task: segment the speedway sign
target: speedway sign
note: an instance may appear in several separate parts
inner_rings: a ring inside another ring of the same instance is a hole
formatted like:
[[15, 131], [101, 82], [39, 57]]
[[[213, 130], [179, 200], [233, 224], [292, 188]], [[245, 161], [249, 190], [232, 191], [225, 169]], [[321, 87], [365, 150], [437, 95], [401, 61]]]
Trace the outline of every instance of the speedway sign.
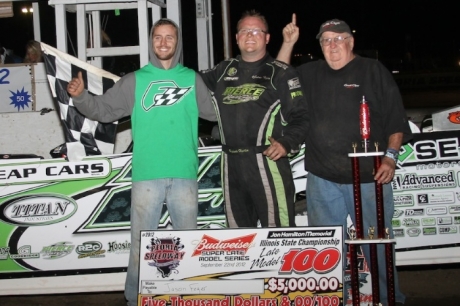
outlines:
[[298, 227], [296, 228], [275, 228], [202, 230], [184, 231], [141, 231], [139, 286], [139, 305], [223, 305], [243, 306], [248, 305], [341, 305], [343, 285], [342, 227]]

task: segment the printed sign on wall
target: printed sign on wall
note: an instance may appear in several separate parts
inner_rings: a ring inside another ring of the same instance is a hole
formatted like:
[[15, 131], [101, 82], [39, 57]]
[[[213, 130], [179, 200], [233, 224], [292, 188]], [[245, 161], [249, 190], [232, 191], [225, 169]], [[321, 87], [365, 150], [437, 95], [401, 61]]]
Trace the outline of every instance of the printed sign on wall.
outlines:
[[30, 65], [6, 65], [0, 67], [0, 113], [33, 111], [34, 97], [32, 82], [32, 76], [33, 70]]

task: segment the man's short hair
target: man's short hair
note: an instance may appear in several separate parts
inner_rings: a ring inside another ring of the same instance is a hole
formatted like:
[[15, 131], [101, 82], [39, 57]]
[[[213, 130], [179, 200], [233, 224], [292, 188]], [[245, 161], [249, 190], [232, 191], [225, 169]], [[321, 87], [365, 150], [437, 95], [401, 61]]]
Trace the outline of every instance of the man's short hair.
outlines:
[[159, 19], [153, 26], [153, 28], [152, 35], [155, 30], [156, 29], [160, 26], [165, 25], [170, 25], [174, 27], [176, 31], [176, 36], [179, 33], [177, 25], [171, 19], [163, 18], [161, 19]]
[[341, 20], [337, 19], [333, 19], [327, 21], [322, 24], [321, 24], [319, 32], [315, 38], [319, 39], [323, 33], [328, 31], [338, 33], [348, 33], [352, 36], [352, 33], [348, 24]]
[[237, 31], [241, 30], [240, 29], [239, 27], [243, 19], [250, 17], [255, 17], [260, 19], [264, 25], [265, 27], [265, 29], [261, 29], [268, 33], [269, 31], [268, 23], [267, 22], [265, 17], [259, 12], [255, 10], [247, 10], [242, 13], [242, 15], [237, 24]]

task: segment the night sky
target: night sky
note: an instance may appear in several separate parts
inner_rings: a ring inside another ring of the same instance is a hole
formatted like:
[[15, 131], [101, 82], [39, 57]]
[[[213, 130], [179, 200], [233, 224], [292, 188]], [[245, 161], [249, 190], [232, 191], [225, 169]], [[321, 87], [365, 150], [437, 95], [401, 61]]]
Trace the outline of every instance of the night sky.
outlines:
[[355, 50], [377, 50], [380, 58], [404, 57], [408, 51], [414, 58], [429, 57], [460, 57], [460, 43], [458, 9], [449, 1], [403, 0], [377, 1], [373, 0], [351, 1], [330, 0], [326, 1], [288, 0], [273, 1], [269, 0], [231, 0], [230, 5], [232, 16], [233, 32], [242, 10], [254, 8], [263, 13], [266, 17], [270, 26], [271, 40], [268, 51], [275, 57], [282, 41], [281, 30], [291, 19], [292, 12], [297, 14], [297, 23], [300, 29], [300, 38], [296, 46], [296, 52], [305, 53], [311, 53], [321, 56], [321, 52], [318, 42], [315, 38], [320, 26], [324, 21], [335, 18], [341, 19], [347, 22], [355, 32]]
[[[275, 57], [282, 41], [281, 29], [291, 20], [292, 13], [296, 13], [301, 35], [294, 51], [300, 53], [311, 53], [318, 57], [322, 57], [318, 42], [315, 38], [321, 23], [329, 19], [338, 18], [344, 20], [355, 30], [355, 50], [373, 54], [378, 53], [379, 60], [403, 59], [409, 55], [414, 59], [423, 59], [436, 65], [455, 65], [460, 58], [460, 47], [459, 22], [457, 5], [453, 5], [451, 1], [406, 0], [394, 1], [349, 1], [339, 0], [317, 1], [295, 0], [230, 0], [230, 8], [231, 34], [233, 46], [232, 56], [238, 55], [234, 37], [236, 23], [245, 9], [256, 9], [266, 16], [270, 27], [271, 39], [267, 50]], [[28, 39], [32, 39], [32, 18], [20, 13], [20, 7], [25, 3], [15, 3], [15, 18], [0, 18], [0, 40], [3, 45], [14, 50], [20, 56], [24, 56], [24, 47]], [[137, 44], [137, 16], [134, 10], [124, 10], [119, 17], [109, 11], [103, 14], [107, 21], [106, 31], [111, 38], [114, 45], [124, 45]], [[196, 67], [195, 0], [182, 0], [184, 49], [184, 61], [187, 66]], [[221, 13], [221, 0], [212, 0], [215, 62], [222, 60], [224, 55], [223, 51]], [[48, 5], [48, 1], [42, 1], [40, 8], [42, 16], [42, 41], [54, 46], [55, 40], [54, 9]], [[75, 32], [73, 24], [69, 23], [68, 28], [71, 37]], [[68, 18], [71, 22], [76, 14], [68, 14]]]

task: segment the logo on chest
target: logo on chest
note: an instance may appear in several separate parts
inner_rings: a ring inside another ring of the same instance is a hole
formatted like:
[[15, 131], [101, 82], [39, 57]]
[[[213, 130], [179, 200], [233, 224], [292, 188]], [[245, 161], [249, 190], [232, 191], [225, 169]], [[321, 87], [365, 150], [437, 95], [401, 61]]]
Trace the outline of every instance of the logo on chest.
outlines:
[[192, 87], [180, 87], [173, 81], [156, 81], [150, 83], [145, 90], [141, 100], [141, 104], [144, 110], [147, 111], [154, 107], [163, 106], [170, 106], [181, 102], [184, 98], [192, 89]]
[[246, 84], [234, 87], [227, 87], [222, 95], [224, 104], [236, 104], [259, 100], [258, 99], [264, 92], [266, 88], [258, 84], [254, 84], [248, 83], [250, 84]]

